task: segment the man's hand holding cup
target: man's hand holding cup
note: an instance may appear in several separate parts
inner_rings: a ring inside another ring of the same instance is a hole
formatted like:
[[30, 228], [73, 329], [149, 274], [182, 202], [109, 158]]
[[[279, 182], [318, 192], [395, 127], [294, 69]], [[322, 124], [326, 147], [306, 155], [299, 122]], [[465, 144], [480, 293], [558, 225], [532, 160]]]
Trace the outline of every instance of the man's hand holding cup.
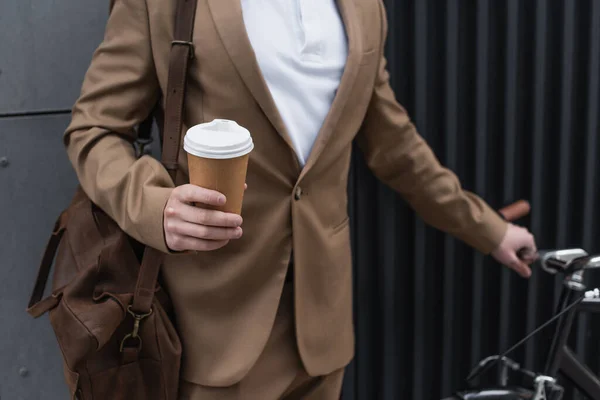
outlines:
[[187, 184], [174, 189], [168, 201], [164, 211], [164, 227], [167, 246], [174, 251], [207, 251], [219, 249], [224, 246], [232, 239], [239, 239], [242, 235], [242, 217], [234, 213], [229, 213], [214, 209], [226, 205], [226, 199], [224, 195], [218, 192], [193, 185]]
[[249, 131], [232, 121], [224, 120], [215, 120], [211, 122], [194, 126], [187, 131], [184, 140], [184, 147], [188, 156], [190, 183], [174, 189], [164, 210], [164, 229], [167, 246], [174, 251], [207, 251], [219, 249], [233, 239], [239, 239], [243, 233], [241, 228], [242, 220], [241, 213], [248, 161], [254, 145]]

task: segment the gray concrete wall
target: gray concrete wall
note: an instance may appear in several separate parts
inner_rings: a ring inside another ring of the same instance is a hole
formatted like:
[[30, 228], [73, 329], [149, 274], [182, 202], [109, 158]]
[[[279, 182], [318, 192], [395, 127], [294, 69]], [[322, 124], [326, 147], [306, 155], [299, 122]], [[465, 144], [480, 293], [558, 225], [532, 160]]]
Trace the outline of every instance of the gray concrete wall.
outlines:
[[82, 78], [95, 48], [102, 38], [108, 7], [108, 1], [76, 0], [1, 0], [0, 5], [0, 158], [5, 162], [0, 161], [0, 398], [11, 400], [63, 399], [68, 397], [63, 381], [59, 350], [46, 315], [34, 321], [25, 311], [43, 249], [56, 217], [69, 201], [77, 182], [62, 145], [61, 136], [69, 121], [69, 111], [79, 92]]

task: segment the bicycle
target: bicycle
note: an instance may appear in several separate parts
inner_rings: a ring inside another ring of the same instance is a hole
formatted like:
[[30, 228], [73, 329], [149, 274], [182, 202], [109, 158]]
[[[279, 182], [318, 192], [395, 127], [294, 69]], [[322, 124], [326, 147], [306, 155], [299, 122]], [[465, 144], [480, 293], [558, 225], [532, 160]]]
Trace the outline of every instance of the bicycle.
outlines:
[[[600, 379], [583, 363], [579, 361], [567, 344], [567, 340], [576, 314], [583, 311], [587, 312], [600, 313], [600, 289], [587, 290], [584, 281], [585, 271], [592, 269], [600, 269], [600, 255], [590, 256], [584, 249], [565, 249], [539, 253], [539, 262], [546, 273], [564, 275], [562, 289], [554, 316], [503, 353], [485, 358], [472, 370], [466, 380], [467, 388], [456, 392], [445, 400], [563, 400], [564, 387], [560, 385], [558, 374], [565, 378], [583, 394], [592, 400], [600, 400]], [[506, 356], [556, 320], [557, 322], [543, 371], [539, 373], [522, 368], [519, 364]], [[529, 211], [528, 202], [520, 201], [499, 211], [509, 222], [526, 215]], [[493, 366], [498, 368], [495, 385], [480, 386], [472, 385], [474, 379], [491, 370]], [[509, 372], [520, 374], [526, 383], [518, 386], [509, 386]]]

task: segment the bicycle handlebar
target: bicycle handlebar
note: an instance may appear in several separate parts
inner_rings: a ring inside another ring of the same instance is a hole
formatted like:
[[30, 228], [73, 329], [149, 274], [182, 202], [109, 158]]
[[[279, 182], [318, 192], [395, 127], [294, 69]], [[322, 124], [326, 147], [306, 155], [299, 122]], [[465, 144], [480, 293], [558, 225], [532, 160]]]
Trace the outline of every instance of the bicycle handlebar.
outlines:
[[553, 274], [559, 272], [563, 272], [568, 275], [569, 275], [578, 271], [588, 269], [596, 269], [600, 268], [600, 256], [590, 256], [585, 250], [576, 248], [577, 249], [566, 249], [547, 252], [543, 254], [541, 260], [542, 268], [547, 272]]
[[[541, 263], [542, 267], [545, 271], [553, 274], [561, 271], [570, 274], [579, 270], [586, 269], [595, 269], [600, 268], [600, 256], [589, 256], [585, 250], [578, 249], [569, 249], [541, 252]], [[519, 200], [502, 208], [498, 212], [506, 221], [511, 222], [527, 216], [531, 210], [531, 206], [529, 202], [525, 200]], [[525, 253], [524, 249], [519, 252], [521, 258]]]
[[[534, 374], [536, 393], [540, 393], [538, 389], [546, 387], [546, 381], [551, 382], [551, 388], [555, 382], [554, 378], [558, 368], [555, 360], [562, 349], [570, 330], [573, 316], [577, 311], [576, 307], [584, 301], [600, 302], [600, 291], [597, 289], [585, 292], [586, 287], [583, 283], [583, 274], [585, 269], [600, 269], [600, 255], [592, 256], [582, 249], [565, 249], [550, 251], [541, 251], [535, 256], [539, 256], [541, 265], [544, 270], [553, 274], [560, 272], [565, 275], [565, 287], [562, 293], [558, 311], [552, 318], [534, 330], [523, 339], [500, 355], [487, 358], [480, 363], [467, 377], [467, 382], [471, 383], [473, 379], [489, 370], [494, 366], [503, 363], [501, 379], [505, 379], [507, 368], [512, 368], [513, 361], [506, 358], [507, 354], [513, 351], [539, 332], [555, 321], [559, 320], [549, 352], [547, 363], [544, 374]], [[506, 221], [511, 222], [521, 218], [529, 214], [531, 209], [530, 203], [524, 200], [520, 200], [497, 211]], [[562, 393], [562, 386], [556, 385], [557, 392]], [[506, 392], [501, 398], [509, 398]], [[523, 251], [519, 251], [520, 257]], [[477, 393], [482, 392], [477, 389]]]
[[531, 207], [529, 202], [525, 200], [520, 200], [515, 202], [500, 209], [499, 212], [506, 221], [511, 222], [517, 220], [526, 216], [530, 213]]

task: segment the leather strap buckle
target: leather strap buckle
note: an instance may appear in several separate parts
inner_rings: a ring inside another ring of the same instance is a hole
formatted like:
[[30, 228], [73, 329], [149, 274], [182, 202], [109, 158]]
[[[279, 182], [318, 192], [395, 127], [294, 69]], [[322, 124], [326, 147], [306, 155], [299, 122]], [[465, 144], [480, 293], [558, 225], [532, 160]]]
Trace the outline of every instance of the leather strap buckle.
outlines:
[[127, 309], [128, 313], [133, 316], [134, 320], [134, 324], [133, 331], [125, 336], [122, 340], [120, 346], [120, 351], [123, 352], [126, 341], [131, 340], [137, 340], [137, 348], [139, 352], [142, 347], [142, 342], [141, 337], [138, 335], [139, 333], [140, 322], [152, 314], [152, 308], [149, 313], [143, 314], [136, 314], [132, 309], [130, 304]]
[[183, 45], [188, 47], [189, 49], [189, 55], [190, 59], [193, 59], [194, 57], [195, 51], [195, 47], [193, 43], [189, 41], [179, 40], [174, 40], [171, 42], [171, 46], [179, 45]]

